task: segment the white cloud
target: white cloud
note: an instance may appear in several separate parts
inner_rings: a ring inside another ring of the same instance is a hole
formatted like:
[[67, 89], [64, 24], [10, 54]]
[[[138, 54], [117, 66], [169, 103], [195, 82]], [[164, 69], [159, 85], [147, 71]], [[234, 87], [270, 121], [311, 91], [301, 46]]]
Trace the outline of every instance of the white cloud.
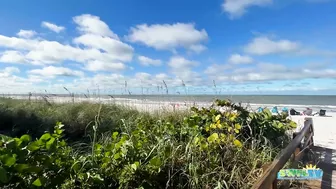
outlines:
[[290, 69], [286, 67], [287, 66], [281, 64], [267, 63], [259, 63], [257, 64], [257, 68], [259, 71], [272, 72], [285, 72], [290, 71]]
[[102, 36], [111, 37], [111, 38], [119, 40], [119, 38], [116, 34], [111, 31], [108, 25], [104, 22], [100, 20], [100, 17], [88, 14], [82, 14], [84, 15], [77, 16], [73, 18], [73, 21], [78, 25], [77, 28], [78, 30], [84, 34], [90, 34]]
[[[57, 41], [51, 41], [43, 39], [34, 39], [11, 37], [0, 35], [0, 46], [1, 47], [7, 50], [1, 53], [0, 54], [0, 61], [7, 63], [27, 63], [37, 65], [59, 64], [65, 61], [72, 61], [84, 64], [88, 70], [92, 70], [96, 71], [105, 69], [110, 70], [120, 70], [125, 68], [124, 63], [132, 60], [134, 49], [129, 45], [119, 40], [117, 36], [109, 37], [112, 31], [109, 30], [108, 26], [104, 27], [106, 24], [97, 17], [89, 15], [82, 15], [74, 18], [75, 22], [79, 24], [77, 28], [81, 31], [81, 35], [72, 39], [75, 45], [63, 44]], [[97, 28], [93, 26], [97, 25]]]
[[194, 45], [190, 46], [190, 50], [195, 52], [198, 53], [202, 52], [208, 48], [203, 45], [197, 44], [199, 45]]
[[232, 65], [226, 64], [213, 64], [209, 66], [208, 66], [204, 72], [205, 73], [211, 76], [212, 75], [223, 74], [223, 72], [228, 70], [232, 68]]
[[3, 72], [12, 74], [13, 73], [20, 73], [20, 70], [16, 67], [5, 67], [7, 68], [3, 69]]
[[156, 78], [160, 80], [166, 80], [170, 77], [166, 74], [164, 73], [158, 73], [160, 74], [156, 74], [155, 77]]
[[185, 57], [177, 56], [172, 56], [168, 62], [168, 65], [171, 69], [172, 73], [176, 76], [178, 80], [183, 80], [185, 83], [190, 84], [195, 84], [195, 85], [200, 83], [202, 79], [200, 74], [192, 70], [192, 68], [197, 66], [200, 64], [196, 61], [194, 61], [183, 58]]
[[138, 59], [141, 65], [148, 66], [160, 66], [162, 63], [162, 61], [158, 59], [152, 59], [148, 57], [144, 56], [138, 56]]
[[26, 50], [34, 49], [39, 42], [40, 41], [29, 39], [25, 39], [14, 37], [10, 37], [2, 35], [0, 35], [0, 47], [11, 48], [11, 49]]
[[151, 74], [149, 74], [144, 72], [140, 72], [135, 74], [135, 78], [141, 80], [141, 82], [151, 80], [152, 77]]
[[37, 33], [35, 31], [31, 30], [20, 30], [17, 34], [17, 36], [24, 38], [30, 38], [34, 37]]
[[5, 68], [0, 70], [0, 77], [2, 80], [2, 83], [6, 81], [3, 81], [5, 79], [9, 79], [9, 80], [14, 77], [13, 76], [14, 73], [18, 73], [21, 71], [16, 67], [5, 67]]
[[69, 69], [70, 68], [60, 67], [49, 66], [41, 69], [38, 69], [30, 70], [29, 73], [35, 75], [40, 75], [45, 77], [49, 77], [52, 78], [57, 76], [74, 77], [83, 77], [84, 75], [84, 73], [83, 72]]
[[265, 6], [270, 4], [274, 1], [272, 0], [224, 0], [223, 4], [222, 5], [222, 9], [229, 14], [231, 18], [236, 18], [240, 17], [244, 14], [246, 13], [248, 8], [254, 6]]
[[87, 47], [93, 48], [105, 51], [105, 52], [109, 53], [110, 57], [116, 60], [125, 61], [129, 61], [132, 59], [133, 53], [133, 49], [131, 46], [113, 38], [95, 35], [93, 34], [85, 34], [78, 37], [73, 40], [75, 44], [81, 44], [86, 46]]
[[247, 53], [259, 55], [273, 54], [280, 53], [290, 53], [295, 52], [299, 50], [300, 45], [299, 43], [288, 40], [272, 40], [267, 37], [256, 37], [248, 44], [244, 48]]
[[41, 26], [50, 30], [54, 32], [59, 33], [64, 30], [65, 30], [65, 27], [61, 26], [56, 26], [58, 25], [49, 22], [43, 21], [41, 24]]
[[194, 24], [190, 23], [177, 23], [175, 24], [162, 24], [146, 25], [148, 24], [137, 25], [136, 27], [132, 27], [129, 34], [127, 38], [132, 42], [136, 42], [147, 45], [147, 46], [152, 47], [158, 50], [175, 50], [180, 47], [182, 47], [192, 51], [199, 52], [207, 48], [201, 43], [208, 39], [208, 34], [204, 29], [200, 30], [196, 29]]
[[184, 71], [184, 69], [190, 69], [190, 68], [198, 65], [199, 64], [198, 62], [189, 60], [184, 58], [185, 57], [178, 56], [175, 56], [171, 57], [168, 63], [168, 66], [172, 68], [173, 70], [180, 71]]
[[[258, 63], [253, 67], [239, 68], [231, 69], [224, 74], [218, 67], [210, 66], [207, 69], [212, 71], [207, 73], [210, 78], [215, 78], [220, 81], [225, 82], [235, 82], [239, 83], [267, 81], [290, 80], [298, 80], [312, 78], [336, 78], [336, 70], [334, 69], [321, 68], [317, 69], [311, 69], [307, 67], [303, 69], [299, 67], [288, 67], [284, 65], [280, 64], [266, 63]], [[221, 77], [224, 75], [226, 77]]]
[[25, 55], [24, 55], [19, 51], [5, 51], [1, 53], [0, 54], [0, 62], [9, 63], [25, 63], [28, 61], [25, 59]]
[[120, 62], [106, 62], [95, 60], [94, 61], [90, 61], [86, 64], [85, 69], [96, 72], [97, 71], [108, 71], [117, 72], [126, 69], [126, 65]]
[[248, 56], [244, 56], [239, 54], [235, 54], [231, 55], [228, 61], [229, 63], [236, 64], [249, 64], [253, 62], [253, 59], [252, 58]]

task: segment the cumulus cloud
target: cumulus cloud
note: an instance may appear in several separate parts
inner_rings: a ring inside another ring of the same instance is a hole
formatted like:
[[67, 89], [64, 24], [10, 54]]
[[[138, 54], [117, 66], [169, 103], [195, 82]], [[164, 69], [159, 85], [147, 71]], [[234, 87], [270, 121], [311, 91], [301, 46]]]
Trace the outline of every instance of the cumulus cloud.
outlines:
[[82, 14], [84, 15], [76, 16], [73, 19], [73, 20], [77, 25], [77, 29], [84, 34], [90, 34], [102, 36], [106, 36], [114, 39], [118, 39], [119, 41], [119, 37], [112, 31], [111, 30], [107, 24], [100, 19], [100, 17], [88, 14]]
[[1, 53], [0, 54], [0, 62], [7, 63], [25, 63], [28, 61], [25, 59], [25, 55], [19, 51], [5, 51]]
[[189, 60], [181, 56], [172, 56], [168, 62], [168, 66], [171, 68], [171, 72], [180, 80], [183, 80], [185, 83], [190, 84], [199, 84], [202, 80], [200, 73], [194, 71], [191, 69], [199, 65], [199, 62], [191, 60]]
[[126, 65], [120, 62], [106, 62], [95, 60], [94, 61], [90, 61], [86, 64], [85, 69], [87, 70], [96, 72], [97, 71], [111, 71], [116, 72], [121, 71], [125, 69], [126, 69]]
[[205, 69], [204, 73], [205, 73], [211, 76], [212, 75], [219, 75], [219, 74], [232, 68], [232, 66], [228, 64], [213, 64], [209, 66]]
[[139, 61], [141, 65], [146, 66], [160, 66], [162, 63], [162, 61], [158, 59], [152, 59], [148, 57], [144, 56], [138, 56], [138, 61]]
[[69, 69], [70, 68], [60, 67], [49, 66], [41, 69], [34, 69], [29, 71], [30, 74], [39, 75], [46, 77], [54, 77], [58, 76], [73, 77], [83, 77], [84, 75], [84, 73], [83, 72]]
[[132, 59], [133, 53], [133, 49], [131, 46], [113, 38], [107, 37], [91, 34], [85, 34], [78, 37], [73, 40], [75, 44], [81, 44], [87, 47], [102, 50], [107, 53], [108, 53], [111, 58], [118, 60], [125, 61], [129, 61]]
[[3, 69], [0, 69], [0, 77], [2, 80], [7, 79], [11, 77], [13, 73], [17, 73], [21, 71], [17, 68], [15, 67], [7, 67]]
[[244, 56], [239, 54], [235, 54], [231, 55], [228, 61], [229, 63], [236, 64], [249, 64], [253, 62], [253, 59], [252, 58], [248, 56]]
[[198, 52], [202, 51], [207, 48], [201, 43], [208, 39], [208, 34], [204, 29], [200, 30], [196, 29], [194, 24], [190, 23], [178, 23], [174, 24], [159, 24], [149, 25], [145, 24], [137, 25], [136, 27], [132, 27], [128, 36], [127, 37], [129, 41], [143, 44], [149, 47], [152, 47], [158, 50], [175, 50], [181, 47], [193, 51]]
[[30, 38], [34, 37], [37, 33], [35, 31], [31, 30], [23, 30], [21, 29], [17, 34], [17, 36], [24, 38]]
[[59, 33], [64, 30], [65, 30], [65, 27], [61, 26], [56, 26], [58, 25], [49, 22], [43, 21], [41, 24], [41, 26], [50, 30], [54, 32]]
[[274, 1], [272, 0], [224, 0], [223, 4], [222, 5], [222, 10], [228, 13], [231, 18], [236, 18], [240, 17], [246, 13], [248, 8], [250, 7], [257, 6], [265, 6], [270, 4]]
[[7, 67], [3, 69], [2, 72], [5, 73], [11, 74], [14, 73], [20, 73], [20, 72], [19, 68], [15, 67]]
[[267, 37], [256, 37], [249, 43], [244, 47], [245, 52], [252, 54], [259, 55], [263, 55], [281, 53], [290, 53], [298, 51], [300, 47], [299, 43], [288, 40], [283, 40], [285, 39], [279, 40], [272, 40]]
[[123, 69], [127, 66], [121, 64], [132, 60], [134, 50], [131, 46], [119, 40], [117, 36], [112, 35], [113, 33], [106, 24], [97, 17], [89, 15], [81, 15], [73, 18], [77, 24], [77, 27], [80, 32], [80, 36], [74, 38], [72, 42], [76, 45], [63, 44], [57, 41], [53, 41], [42, 39], [36, 39], [12, 37], [0, 35], [0, 46], [1, 47], [7, 50], [1, 53], [0, 54], [0, 61], [6, 63], [24, 63], [38, 65], [59, 64], [65, 61], [72, 61], [84, 64], [88, 70], [92, 70], [97, 71], [102, 69], [111, 71]]
[[192, 68], [193, 67], [199, 65], [199, 63], [198, 62], [189, 60], [184, 58], [185, 57], [178, 56], [175, 56], [171, 57], [168, 63], [168, 66], [174, 70], [181, 70], [181, 71]]

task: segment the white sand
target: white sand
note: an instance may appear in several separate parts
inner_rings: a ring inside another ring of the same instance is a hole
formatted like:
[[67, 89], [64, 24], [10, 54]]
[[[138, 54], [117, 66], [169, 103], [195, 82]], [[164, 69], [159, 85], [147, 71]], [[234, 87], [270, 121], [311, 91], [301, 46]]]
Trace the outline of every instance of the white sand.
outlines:
[[327, 115], [331, 117], [310, 116], [291, 116], [291, 120], [295, 121], [300, 126], [302, 126], [304, 121], [302, 120], [306, 117], [311, 117], [313, 122], [314, 134], [314, 138], [313, 136], [314, 141], [314, 145], [326, 148], [335, 149], [336, 151], [336, 113], [333, 112], [329, 113], [327, 111]]

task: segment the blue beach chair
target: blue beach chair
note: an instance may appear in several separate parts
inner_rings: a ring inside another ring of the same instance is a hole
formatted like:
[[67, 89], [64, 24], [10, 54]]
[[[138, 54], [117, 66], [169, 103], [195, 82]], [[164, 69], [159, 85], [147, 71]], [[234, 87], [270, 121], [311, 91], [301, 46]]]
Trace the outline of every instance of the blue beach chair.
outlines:
[[288, 108], [287, 107], [283, 107], [282, 110], [282, 112], [287, 113], [288, 113]]
[[278, 112], [278, 110], [276, 106], [272, 108], [271, 112], [275, 114], [279, 113]]
[[257, 111], [259, 113], [263, 112], [263, 108], [261, 107], [259, 107]]

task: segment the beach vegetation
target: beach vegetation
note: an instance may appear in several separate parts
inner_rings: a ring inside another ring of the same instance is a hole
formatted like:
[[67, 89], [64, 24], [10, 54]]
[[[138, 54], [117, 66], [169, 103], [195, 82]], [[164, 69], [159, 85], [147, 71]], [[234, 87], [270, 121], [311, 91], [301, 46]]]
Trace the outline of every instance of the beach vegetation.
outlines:
[[0, 106], [0, 121], [4, 123], [0, 130], [0, 188], [140, 188], [144, 189], [153, 188], [250, 188], [263, 171], [263, 166], [273, 160], [286, 143], [286, 132], [297, 125], [281, 115], [273, 115], [266, 109], [260, 113], [250, 112], [240, 105], [227, 100], [216, 100], [212, 106], [200, 108], [194, 107], [189, 111], [185, 112], [144, 113], [121, 106], [84, 103], [56, 104], [18, 100], [2, 99]]

